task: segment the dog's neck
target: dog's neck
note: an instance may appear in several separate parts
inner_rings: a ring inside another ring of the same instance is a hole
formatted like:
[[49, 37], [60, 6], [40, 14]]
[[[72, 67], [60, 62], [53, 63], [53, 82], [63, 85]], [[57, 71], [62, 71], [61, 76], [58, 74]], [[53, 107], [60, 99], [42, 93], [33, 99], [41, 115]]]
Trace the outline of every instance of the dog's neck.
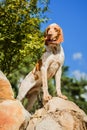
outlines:
[[48, 44], [50, 45], [46, 45], [46, 51], [49, 52], [53, 52], [51, 53], [56, 54], [60, 52], [61, 50], [60, 44], [54, 45], [56, 46], [52, 45]]

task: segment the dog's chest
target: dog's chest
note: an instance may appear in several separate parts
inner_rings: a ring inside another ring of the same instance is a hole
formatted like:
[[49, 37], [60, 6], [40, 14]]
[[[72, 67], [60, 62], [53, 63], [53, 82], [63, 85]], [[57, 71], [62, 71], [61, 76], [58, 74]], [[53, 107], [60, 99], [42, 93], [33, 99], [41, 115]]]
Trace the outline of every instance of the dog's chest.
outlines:
[[[62, 47], [61, 50], [62, 51], [60, 51], [55, 54], [52, 53], [52, 51], [48, 51], [43, 54], [41, 60], [42, 58], [42, 64], [46, 66], [48, 66], [50, 63], [55, 62], [61, 64], [63, 64], [64, 60], [64, 52]], [[53, 64], [54, 66], [54, 63]]]
[[53, 54], [51, 53], [53, 52], [45, 52], [42, 56], [42, 63], [46, 62], [49, 58], [50, 56], [51, 58]]
[[48, 50], [43, 54], [42, 59], [42, 67], [43, 65], [45, 69], [46, 67], [48, 78], [53, 77], [58, 70], [61, 65], [62, 67], [64, 60], [64, 52], [62, 47], [58, 48], [57, 49], [57, 53], [55, 54], [53, 54], [52, 50], [48, 48], [47, 47]]
[[53, 77], [56, 73], [60, 65], [56, 62], [52, 62], [48, 67], [47, 72], [47, 77], [49, 78]]
[[56, 54], [56, 55], [51, 52], [45, 52], [43, 56], [42, 57], [42, 64], [47, 70], [47, 74], [48, 78], [49, 78], [53, 77], [56, 73], [60, 66], [61, 62], [63, 62], [64, 58], [62, 57], [65, 57], [61, 54], [60, 53]]

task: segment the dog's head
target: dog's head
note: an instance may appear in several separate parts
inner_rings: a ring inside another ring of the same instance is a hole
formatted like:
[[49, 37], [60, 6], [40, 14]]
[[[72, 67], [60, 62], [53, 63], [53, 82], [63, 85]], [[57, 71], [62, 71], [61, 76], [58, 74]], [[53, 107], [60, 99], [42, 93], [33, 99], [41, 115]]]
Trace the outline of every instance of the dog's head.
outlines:
[[46, 28], [45, 35], [45, 43], [46, 45], [53, 44], [59, 44], [63, 42], [63, 36], [62, 29], [59, 27], [60, 26], [55, 23], [54, 23], [50, 25]]

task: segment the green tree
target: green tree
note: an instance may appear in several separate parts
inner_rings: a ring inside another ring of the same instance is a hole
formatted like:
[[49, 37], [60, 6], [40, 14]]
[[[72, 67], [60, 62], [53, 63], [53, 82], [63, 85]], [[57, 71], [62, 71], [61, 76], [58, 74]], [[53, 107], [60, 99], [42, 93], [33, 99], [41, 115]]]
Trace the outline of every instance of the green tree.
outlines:
[[[40, 25], [45, 19], [46, 21], [44, 13], [45, 12], [47, 8], [48, 2], [47, 0], [44, 1], [44, 4], [43, 4], [43, 0], [5, 0], [5, 1], [0, 3], [0, 67], [2, 71], [8, 75], [13, 72], [13, 71], [18, 69], [20, 63], [22, 63], [25, 61], [23, 60], [25, 57], [29, 57], [29, 63], [32, 59], [36, 61], [39, 57], [41, 54], [43, 47], [43, 35], [41, 31], [40, 30]], [[44, 5], [42, 6], [41, 8], [38, 2], [41, 2], [39, 3]], [[43, 14], [43, 18], [42, 16]]]
[[47, 12], [49, 0], [5, 0], [1, 2], [0, 3], [0, 69], [6, 74], [10, 81], [14, 89], [15, 88], [17, 87], [17, 83], [22, 74], [23, 75], [24, 75], [28, 73], [33, 67], [35, 63], [40, 57], [43, 52], [44, 41], [43, 34], [40, 30], [41, 23], [46, 21], [47, 19], [45, 15], [46, 10]]
[[69, 67], [65, 66], [63, 68], [62, 80], [61, 78], [62, 82], [61, 81], [62, 85], [62, 91], [68, 98], [69, 99], [74, 102], [82, 109], [87, 113], [87, 103], [86, 99], [81, 95], [84, 95], [86, 93], [87, 95], [87, 89], [86, 88], [87, 84], [87, 80], [85, 79], [83, 79], [77, 80], [73, 78], [68, 76], [68, 71]]

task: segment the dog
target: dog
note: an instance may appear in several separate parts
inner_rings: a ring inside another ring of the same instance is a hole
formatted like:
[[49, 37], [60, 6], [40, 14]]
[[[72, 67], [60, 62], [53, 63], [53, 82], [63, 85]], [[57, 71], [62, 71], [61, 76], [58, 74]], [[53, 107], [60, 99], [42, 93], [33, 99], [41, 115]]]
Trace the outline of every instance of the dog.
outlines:
[[61, 27], [55, 23], [49, 25], [46, 29], [44, 37], [45, 41], [45, 46], [46, 50], [39, 61], [38, 62], [35, 67], [25, 78], [22, 82], [20, 88], [19, 87], [19, 92], [17, 98], [20, 100], [22, 100], [26, 95], [30, 101], [31, 99], [31, 104], [33, 104], [34, 98], [35, 100], [37, 94], [39, 91], [41, 86], [42, 86], [43, 96], [43, 101], [47, 101], [51, 99], [51, 96], [48, 91], [48, 79], [53, 78], [51, 77], [55, 76], [56, 84], [56, 88], [57, 96], [64, 99], [67, 99], [67, 97], [61, 93], [61, 78], [62, 68], [64, 61], [64, 52], [62, 47], [61, 44], [63, 41], [63, 33]]

